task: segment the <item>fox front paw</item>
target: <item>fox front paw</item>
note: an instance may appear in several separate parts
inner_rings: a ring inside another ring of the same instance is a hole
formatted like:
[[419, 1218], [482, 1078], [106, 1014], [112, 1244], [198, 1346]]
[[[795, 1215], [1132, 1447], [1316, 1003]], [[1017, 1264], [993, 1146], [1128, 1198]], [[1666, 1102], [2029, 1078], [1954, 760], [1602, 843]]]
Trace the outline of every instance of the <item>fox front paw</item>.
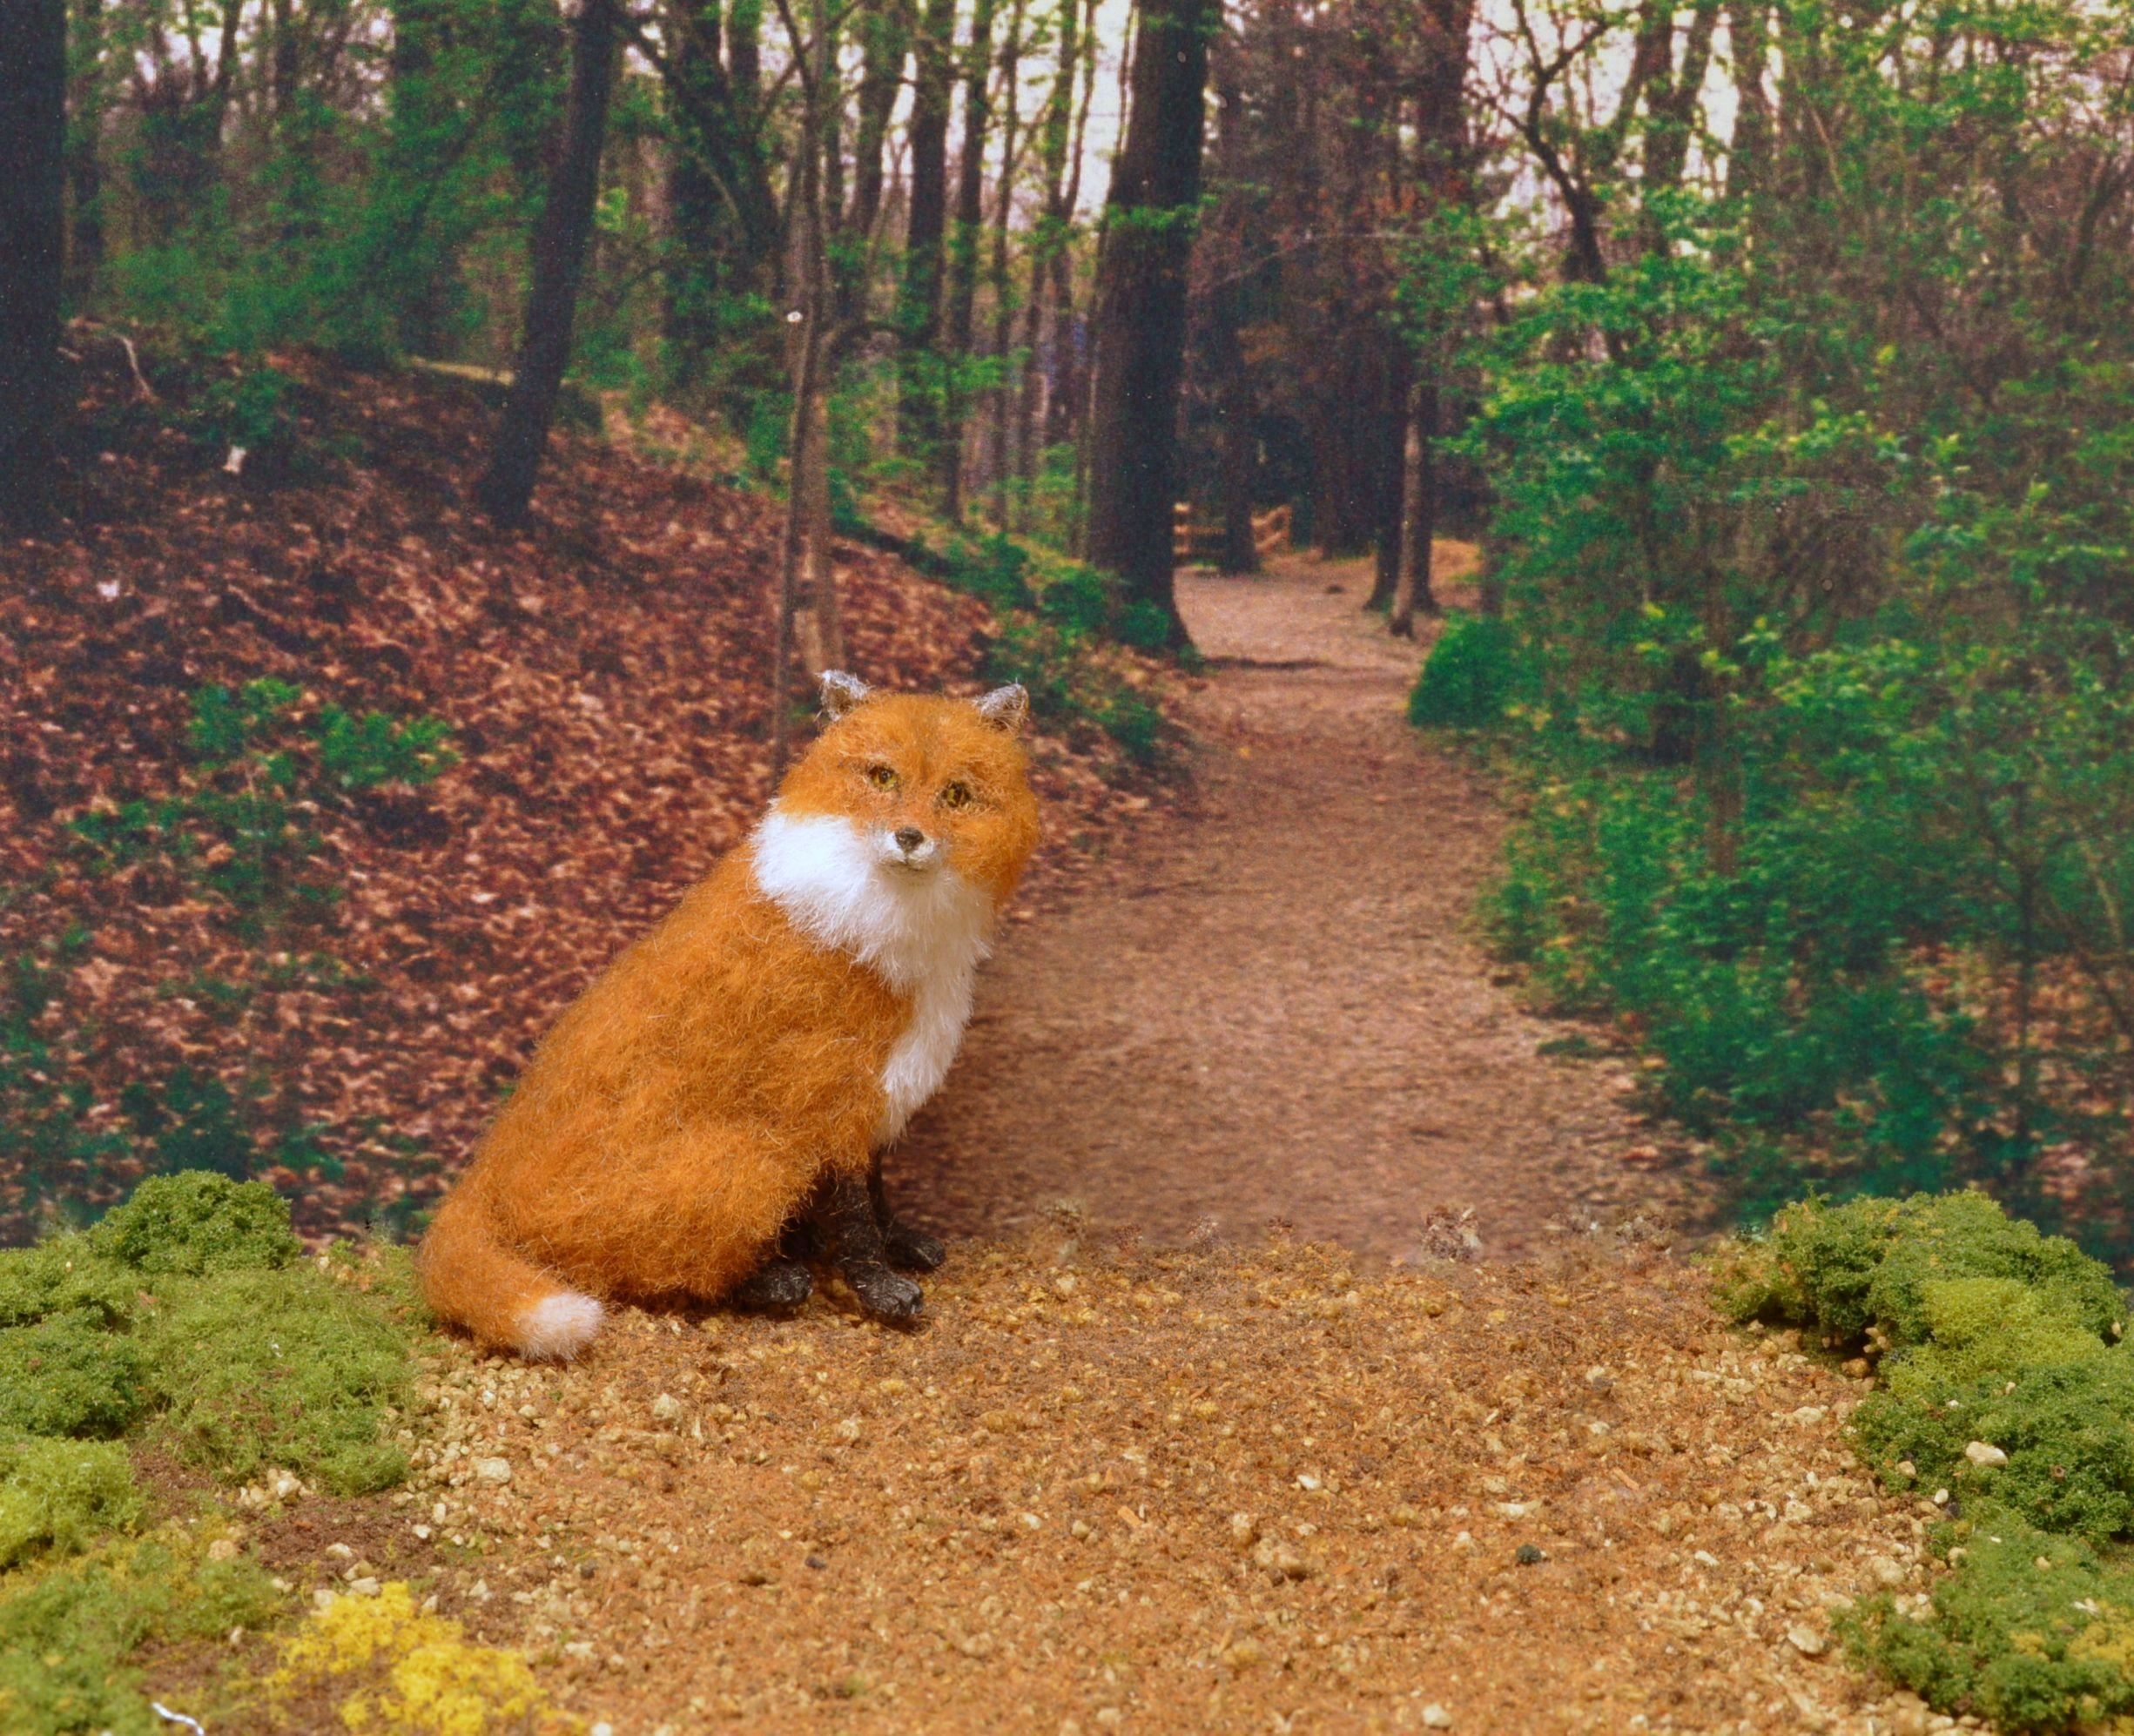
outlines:
[[930, 1273], [940, 1268], [946, 1258], [946, 1248], [939, 1239], [892, 1217], [881, 1224], [885, 1254], [892, 1266], [906, 1272]]
[[788, 1315], [803, 1306], [813, 1292], [813, 1278], [806, 1267], [790, 1258], [773, 1256], [730, 1294], [730, 1304], [744, 1311]]
[[916, 1320], [924, 1308], [924, 1293], [918, 1284], [883, 1266], [868, 1266], [848, 1271], [846, 1275], [863, 1311], [871, 1317], [885, 1323], [904, 1324]]

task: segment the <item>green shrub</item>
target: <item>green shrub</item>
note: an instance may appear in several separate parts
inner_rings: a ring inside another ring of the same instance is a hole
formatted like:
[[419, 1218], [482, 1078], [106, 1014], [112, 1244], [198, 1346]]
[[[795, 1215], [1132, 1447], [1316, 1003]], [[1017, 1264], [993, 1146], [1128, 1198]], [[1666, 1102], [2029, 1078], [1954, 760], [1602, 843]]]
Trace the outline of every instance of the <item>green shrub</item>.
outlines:
[[1517, 687], [1517, 650], [1510, 629], [1500, 618], [1453, 612], [1429, 654], [1409, 699], [1409, 721], [1418, 727], [1485, 728], [1501, 720]]
[[239, 1183], [219, 1174], [190, 1173], [146, 1180], [128, 1201], [111, 1211], [90, 1234], [87, 1243], [95, 1254], [150, 1274], [205, 1275], [281, 1268], [296, 1257], [302, 1248], [292, 1231], [288, 1204], [263, 1183]]
[[94, 1252], [85, 1235], [57, 1235], [29, 1248], [0, 1250], [0, 1329], [30, 1324], [57, 1313], [94, 1311], [105, 1325], [120, 1325], [131, 1319], [140, 1286], [133, 1274]]
[[81, 1553], [108, 1533], [128, 1530], [138, 1521], [144, 1506], [124, 1447], [108, 1443], [33, 1439], [0, 1442], [0, 1571], [11, 1569], [36, 1555]]
[[0, 1329], [0, 1430], [50, 1437], [109, 1437], [123, 1433], [140, 1413], [146, 1400], [143, 1354], [131, 1338], [111, 1329], [100, 1310], [82, 1309], [54, 1313], [33, 1324]]
[[334, 788], [349, 792], [361, 791], [394, 780], [418, 786], [433, 781], [457, 758], [445, 745], [451, 726], [434, 717], [404, 720], [374, 710], [358, 717], [331, 705], [323, 710], [314, 726], [321, 774]]
[[[1812, 1328], [1833, 1345], [1855, 1343], [1875, 1329], [1888, 1348], [1925, 1343], [1934, 1336], [1929, 1286], [1962, 1277], [2011, 1279], [2035, 1294], [2036, 1305], [2104, 1343], [2124, 1331], [2126, 1305], [2109, 1270], [2065, 1238], [2044, 1235], [2027, 1221], [2011, 1219], [1989, 1195], [1968, 1190], [1939, 1196], [1919, 1195], [1902, 1201], [1867, 1197], [1836, 1205], [1812, 1198], [1781, 1209], [1764, 1239], [1740, 1246], [1719, 1263], [1717, 1300], [1729, 1316]], [[1951, 1290], [1942, 1297], [1945, 1320], [1955, 1318], [1963, 1293]]]
[[192, 1539], [153, 1538], [104, 1548], [94, 1558], [54, 1570], [0, 1599], [0, 1727], [24, 1736], [73, 1736], [111, 1731], [114, 1736], [159, 1736], [169, 1728], [151, 1710], [131, 1656], [150, 1642], [219, 1638], [236, 1627], [257, 1628], [286, 1605], [263, 1569], [249, 1559], [212, 1562]]
[[1973, 1710], [2009, 1731], [2057, 1731], [2102, 1726], [2104, 1719], [2134, 1712], [2134, 1575], [2108, 1567], [2081, 1541], [2035, 1528], [2012, 1513], [1983, 1505], [1946, 1533], [1949, 1550], [1962, 1549], [1953, 1571], [1937, 1579], [1927, 1618], [1901, 1616], [1887, 1594], [1868, 1598], [1840, 1619], [1840, 1628], [1855, 1656], [1938, 1707]]
[[391, 1486], [406, 1475], [406, 1457], [392, 1442], [387, 1410], [407, 1405], [412, 1376], [406, 1337], [367, 1296], [301, 1267], [286, 1271], [241, 1271], [180, 1294], [148, 1330], [150, 1377], [160, 1407], [152, 1430], [185, 1458], [231, 1482], [245, 1482], [270, 1466], [284, 1467], [336, 1494], [355, 1494]]

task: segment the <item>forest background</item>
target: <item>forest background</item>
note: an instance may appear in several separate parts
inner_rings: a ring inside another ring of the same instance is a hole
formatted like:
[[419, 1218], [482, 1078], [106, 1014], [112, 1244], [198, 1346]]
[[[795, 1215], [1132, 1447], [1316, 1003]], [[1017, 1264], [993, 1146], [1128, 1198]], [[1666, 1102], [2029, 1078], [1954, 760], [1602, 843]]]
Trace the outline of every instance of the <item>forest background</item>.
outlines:
[[[7, 0], [0, 32], [0, 490], [32, 533], [76, 515], [102, 435], [75, 410], [69, 357], [142, 355], [213, 460], [272, 478], [340, 460], [306, 433], [304, 357], [382, 380], [413, 360], [479, 371], [502, 404], [469, 497], [506, 527], [535, 515], [550, 423], [589, 396], [682, 412], [676, 452], [783, 500], [777, 668], [835, 661], [844, 643], [831, 539], [867, 535], [919, 555], [1017, 618], [1018, 671], [1040, 681], [1078, 636], [1192, 657], [1170, 591], [1180, 501], [1208, 559], [1249, 571], [1255, 511], [1289, 506], [1297, 538], [1331, 555], [1372, 551], [1389, 631], [1435, 615], [1427, 551], [1449, 531], [1483, 543], [1479, 608], [1445, 623], [1413, 701], [1417, 724], [1471, 730], [1505, 770], [1523, 814], [1486, 919], [1545, 999], [1646, 1048], [1657, 1103], [1704, 1135], [1746, 1215], [1798, 1194], [1982, 1185], [2125, 1258], [2134, 1198], [2128, 1061], [2134, 1034], [2134, 11], [2124, 1], [1525, 0], [1146, 0], [1125, 19], [1080, 0]], [[191, 696], [195, 808], [53, 815], [106, 866], [186, 831], [230, 840], [240, 880], [260, 783], [316, 776], [341, 797], [434, 776], [445, 738], [421, 718], [320, 713], [277, 762], [297, 692], [267, 684]], [[241, 1107], [190, 1075], [91, 1126], [51, 1025], [62, 934], [15, 958], [0, 1038], [0, 1111], [24, 1171], [72, 1174], [120, 1151], [198, 1163]], [[1153, 749], [1152, 715], [1114, 694], [1095, 719], [1131, 750]], [[306, 1133], [275, 1155], [300, 1166], [333, 1145]]]

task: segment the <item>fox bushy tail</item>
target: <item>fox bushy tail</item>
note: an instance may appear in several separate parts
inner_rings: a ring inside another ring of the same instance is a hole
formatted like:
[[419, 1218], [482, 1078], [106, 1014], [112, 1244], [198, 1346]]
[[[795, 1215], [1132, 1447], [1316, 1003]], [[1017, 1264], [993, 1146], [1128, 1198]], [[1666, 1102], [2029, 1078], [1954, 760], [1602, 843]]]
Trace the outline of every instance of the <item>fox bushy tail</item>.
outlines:
[[482, 1345], [539, 1360], [569, 1361], [588, 1345], [603, 1324], [603, 1305], [514, 1252], [497, 1236], [478, 1190], [462, 1186], [446, 1199], [424, 1238], [416, 1262], [427, 1301], [441, 1319], [465, 1327]]

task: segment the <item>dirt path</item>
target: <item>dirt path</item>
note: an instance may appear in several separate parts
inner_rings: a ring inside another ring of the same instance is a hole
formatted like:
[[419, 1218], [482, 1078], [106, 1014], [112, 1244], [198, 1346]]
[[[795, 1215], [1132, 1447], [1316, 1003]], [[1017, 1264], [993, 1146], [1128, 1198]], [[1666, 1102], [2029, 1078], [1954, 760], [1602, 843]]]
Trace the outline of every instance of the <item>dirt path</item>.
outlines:
[[[1415, 655], [1373, 636], [1356, 613], [1357, 575], [1298, 563], [1261, 582], [1188, 584], [1186, 607], [1218, 668], [1195, 707], [1204, 744], [1197, 802], [1002, 949], [966, 1058], [900, 1167], [906, 1196], [959, 1237], [915, 1333], [877, 1328], [833, 1291], [791, 1322], [623, 1311], [580, 1364], [533, 1369], [440, 1340], [410, 1487], [361, 1503], [304, 1502], [259, 1516], [253, 1540], [293, 1589], [321, 1600], [401, 1593], [528, 1658], [547, 1702], [614, 1736], [678, 1736], [712, 1727], [968, 1736], [1222, 1732], [1925, 1732], [1923, 1708], [1882, 1694], [1837, 1659], [1828, 1612], [1863, 1591], [1918, 1585], [1925, 1520], [1877, 1497], [1841, 1432], [1858, 1387], [1827, 1365], [1715, 1320], [1702, 1275], [1636, 1224], [1598, 1234], [1585, 1208], [1681, 1208], [1686, 1184], [1619, 1158], [1648, 1134], [1626, 1114], [1609, 1066], [1541, 1057], [1548, 1028], [1518, 1012], [1461, 929], [1499, 823], [1476, 781], [1398, 721]], [[390, 1647], [265, 1730], [326, 1728], [403, 1662]], [[1497, 1261], [1448, 1262], [1416, 1243], [1425, 1209], [1473, 1204]], [[535, 1710], [492, 1729], [557, 1728]]]
[[920, 1119], [892, 1165], [900, 1195], [919, 1216], [957, 1234], [999, 1235], [1071, 1201], [1101, 1225], [1139, 1227], [1157, 1241], [1256, 1235], [1270, 1220], [1378, 1255], [1413, 1255], [1425, 1211], [1472, 1208], [1489, 1254], [1529, 1253], [1544, 1225], [1644, 1209], [1678, 1223], [1702, 1205], [1689, 1167], [1624, 1161], [1654, 1140], [1624, 1106], [1625, 1069], [1548, 1058], [1540, 1047], [1564, 1033], [1525, 1014], [1491, 973], [1469, 931], [1471, 898], [1495, 864], [1503, 821], [1474, 773], [1406, 725], [1401, 711], [1421, 656], [1358, 608], [1369, 582], [1363, 564], [1291, 557], [1259, 579], [1181, 578], [1181, 607], [1213, 669], [1191, 707], [1196, 746], [1192, 805], [1155, 824], [1064, 908], [1011, 932], [983, 979], [978, 1012], [949, 1087]]

